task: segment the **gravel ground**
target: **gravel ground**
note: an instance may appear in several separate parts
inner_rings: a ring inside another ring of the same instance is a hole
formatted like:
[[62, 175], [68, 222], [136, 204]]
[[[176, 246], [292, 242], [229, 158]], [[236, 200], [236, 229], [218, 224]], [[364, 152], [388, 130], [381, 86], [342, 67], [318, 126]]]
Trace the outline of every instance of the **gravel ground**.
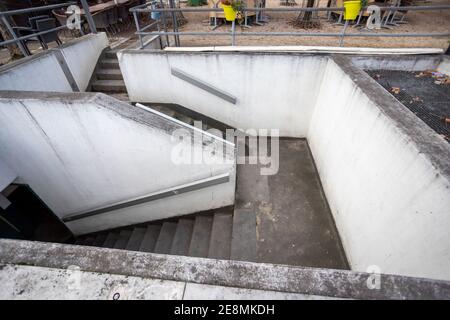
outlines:
[[[400, 26], [395, 27], [391, 30], [383, 29], [375, 32], [390, 33], [435, 32], [450, 32], [450, 10], [440, 10], [438, 11], [410, 11], [407, 16], [408, 23]], [[381, 37], [367, 38], [353, 37], [345, 39], [344, 46], [381, 47], [395, 48], [406, 47], [429, 47], [446, 49], [450, 43], [449, 38], [442, 38], [391, 38]], [[276, 37], [253, 36], [249, 37], [237, 37], [237, 45], [303, 45], [336, 46], [340, 43], [337, 37], [309, 37], [305, 36], [299, 37], [290, 36]], [[301, 32], [306, 30], [294, 28], [290, 23], [298, 14], [290, 12], [281, 13], [266, 12], [271, 21], [262, 26], [254, 26], [250, 29], [243, 29], [242, 31], [261, 32]], [[182, 46], [196, 46], [231, 45], [231, 37], [207, 37], [181, 36]], [[181, 27], [179, 31], [210, 31], [211, 28], [208, 23], [208, 13], [184, 13], [189, 22]], [[342, 31], [342, 25], [335, 25], [334, 22], [327, 21], [324, 12], [320, 14], [321, 28], [307, 30], [308, 32], [325, 33]], [[450, 4], [450, 0], [435, 0], [420, 4], [424, 5], [445, 4]], [[267, 0], [267, 7], [279, 7], [279, 0]], [[231, 26], [228, 24], [215, 29], [220, 32], [230, 30]], [[349, 27], [347, 33], [361, 33], [357, 28]], [[320, 7], [326, 7], [327, 0], [321, 0]], [[237, 30], [241, 32], [239, 26]]]

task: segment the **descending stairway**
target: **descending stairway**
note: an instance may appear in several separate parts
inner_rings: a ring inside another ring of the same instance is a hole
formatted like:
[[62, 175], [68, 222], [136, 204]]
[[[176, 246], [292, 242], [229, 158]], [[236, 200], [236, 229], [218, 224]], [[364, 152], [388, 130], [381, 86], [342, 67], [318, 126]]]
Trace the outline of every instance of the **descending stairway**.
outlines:
[[228, 210], [219, 210], [211, 214], [201, 214], [181, 217], [177, 220], [172, 219], [165, 221], [152, 222], [147, 224], [121, 228], [77, 237], [74, 244], [137, 251], [218, 259], [229, 260], [256, 261], [257, 254], [256, 249], [256, 216], [254, 212], [246, 210], [235, 210], [233, 214]]
[[[106, 50], [101, 56], [98, 63], [91, 82], [91, 90], [89, 91], [103, 93], [125, 102], [130, 103], [130, 101], [122, 74], [119, 65], [117, 54], [118, 50]], [[208, 121], [204, 116], [202, 120], [194, 115], [188, 115], [184, 112], [173, 108], [167, 105], [152, 105], [149, 107], [151, 108], [190, 125], [194, 125], [194, 121], [202, 121], [202, 130], [217, 129], [222, 132], [222, 137], [225, 138], [225, 129], [223, 125], [220, 125], [221, 129], [218, 129], [218, 125], [211, 125], [212, 121]]]
[[128, 101], [128, 97], [127, 92], [122, 73], [119, 66], [119, 62], [117, 56], [117, 50], [106, 50], [102, 55], [99, 60], [99, 62], [95, 71], [94, 77], [91, 83], [91, 91], [96, 92], [101, 92], [106, 94], [111, 95], [119, 99], [124, 101]]

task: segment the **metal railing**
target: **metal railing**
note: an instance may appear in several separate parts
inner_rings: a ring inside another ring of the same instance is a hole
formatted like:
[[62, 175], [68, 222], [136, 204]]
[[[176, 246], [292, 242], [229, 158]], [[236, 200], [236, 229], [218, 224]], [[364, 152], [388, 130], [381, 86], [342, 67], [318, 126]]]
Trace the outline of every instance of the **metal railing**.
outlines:
[[[67, 24], [62, 26], [58, 26], [44, 31], [36, 32], [23, 36], [18, 36], [12, 25], [9, 20], [8, 17], [15, 15], [25, 14], [51, 10], [66, 7], [73, 5], [77, 5], [79, 2], [65, 2], [65, 3], [35, 7], [24, 9], [13, 10], [0, 12], [0, 19], [4, 26], [5, 26], [12, 38], [12, 39], [0, 42], [0, 46], [5, 46], [13, 44], [17, 44], [19, 48], [24, 56], [29, 56], [30, 54], [25, 45], [24, 41], [38, 37], [47, 34], [60, 31], [61, 30], [69, 28]], [[94, 21], [91, 14], [89, 10], [89, 6], [86, 0], [81, 0], [85, 15], [91, 32], [96, 34], [96, 29]]]
[[203, 189], [220, 184], [227, 183], [230, 181], [230, 173], [223, 173], [225, 174], [220, 174], [204, 179], [193, 181], [193, 182], [166, 189], [139, 197], [106, 206], [92, 210], [70, 214], [62, 218], [62, 221], [69, 222], [110, 212], [128, 208], [147, 203], [166, 198], [186, 193]]
[[[342, 46], [345, 37], [450, 37], [450, 32], [426, 32], [420, 33], [416, 32], [398, 33], [375, 32], [371, 30], [370, 32], [346, 33], [349, 23], [347, 19], [343, 25], [341, 32], [330, 32], [326, 33], [314, 32], [236, 32], [236, 26], [234, 20], [229, 32], [210, 31], [206, 32], [189, 31], [183, 32], [178, 31], [177, 23], [175, 13], [180, 12], [193, 12], [206, 13], [223, 12], [222, 8], [152, 8], [147, 4], [143, 4], [130, 9], [134, 16], [136, 24], [136, 35], [138, 35], [141, 49], [145, 47], [142, 39], [146, 36], [165, 36], [167, 45], [170, 46], [169, 36], [174, 36], [175, 45], [179, 46], [179, 36], [231, 36], [231, 45], [235, 45], [237, 36], [281, 36], [334, 37], [339, 38], [339, 45]], [[344, 12], [344, 7], [317, 7], [305, 8], [293, 7], [271, 8], [252, 7], [240, 9], [241, 13], [252, 12], [256, 12], [260, 14], [263, 12], [294, 12], [298, 13], [303, 12]], [[396, 13], [399, 11], [421, 11], [450, 10], [450, 5], [435, 5], [433, 6], [397, 6], [379, 7], [381, 12], [386, 11], [390, 13]], [[141, 28], [137, 14], [142, 13], [146, 13], [150, 14], [152, 12], [161, 12], [161, 19], [153, 22], [149, 25], [142, 27]], [[173, 32], [168, 30], [166, 12], [171, 14]], [[157, 31], [146, 32], [150, 27], [157, 25]], [[360, 13], [367, 9], [368, 8], [362, 8]], [[160, 22], [163, 26], [163, 31], [161, 31]]]

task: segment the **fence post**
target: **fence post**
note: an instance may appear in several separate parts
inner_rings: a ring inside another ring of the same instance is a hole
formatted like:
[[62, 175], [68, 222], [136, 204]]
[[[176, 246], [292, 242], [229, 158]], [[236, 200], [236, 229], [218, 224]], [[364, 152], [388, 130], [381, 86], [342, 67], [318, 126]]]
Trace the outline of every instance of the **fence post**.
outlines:
[[80, 0], [82, 4], [89, 26], [91, 33], [92, 33], [96, 34], [97, 32], [96, 26], [92, 16], [90, 12], [89, 6], [86, 0]]

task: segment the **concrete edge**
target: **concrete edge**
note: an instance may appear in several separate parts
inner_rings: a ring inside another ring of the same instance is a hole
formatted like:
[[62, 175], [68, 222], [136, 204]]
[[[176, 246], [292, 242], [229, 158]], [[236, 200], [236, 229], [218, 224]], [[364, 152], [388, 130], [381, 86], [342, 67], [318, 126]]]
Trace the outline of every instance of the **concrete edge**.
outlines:
[[47, 50], [41, 51], [37, 53], [6, 64], [0, 67], [0, 74], [22, 65], [27, 64], [33, 61], [38, 60], [53, 54], [56, 52], [62, 52], [63, 49], [73, 46], [87, 39], [97, 37], [100, 35], [98, 34], [89, 34], [79, 38], [73, 39], [56, 48], [52, 48]]
[[344, 47], [322, 46], [212, 46], [206, 47], [168, 47], [164, 49], [164, 51], [173, 52], [247, 52], [294, 52], [317, 53], [329, 53], [356, 54], [360, 55], [364, 54], [377, 55], [399, 55], [422, 54], [443, 54], [445, 50], [438, 48], [377, 48], [355, 47]]
[[419, 152], [426, 156], [444, 177], [448, 181], [450, 181], [450, 144], [441, 137], [432, 129], [387, 91], [364, 71], [355, 66], [349, 58], [341, 55], [335, 55], [330, 58], [367, 96], [381, 111], [385, 115], [393, 121], [396, 127], [402, 131], [410, 142], [414, 143]]
[[[164, 115], [158, 115], [158, 113], [150, 112], [138, 107], [134, 106], [110, 96], [102, 93], [90, 92], [75, 92], [71, 93], [47, 92], [25, 91], [0, 91], [0, 100], [18, 100], [16, 101], [33, 100], [60, 101], [73, 103], [74, 102], [88, 103], [89, 102], [94, 103], [98, 106], [102, 107], [122, 117], [148, 127], [157, 128], [171, 135], [175, 131], [179, 129], [187, 130], [193, 138], [197, 129], [193, 127], [192, 128], [167, 120]], [[227, 149], [223, 156], [234, 158], [236, 153], [234, 145], [233, 152]], [[212, 138], [215, 143], [225, 143], [214, 136]]]
[[27, 265], [63, 269], [73, 266], [78, 266], [83, 271], [106, 273], [178, 281], [243, 288], [265, 290], [342, 298], [365, 299], [450, 299], [450, 281], [445, 281], [391, 275], [380, 275], [380, 289], [368, 289], [367, 282], [372, 280], [373, 274], [340, 270], [297, 267], [260, 263], [242, 262], [157, 254], [91, 247], [49, 243], [0, 239], [0, 264], [6, 264]]

